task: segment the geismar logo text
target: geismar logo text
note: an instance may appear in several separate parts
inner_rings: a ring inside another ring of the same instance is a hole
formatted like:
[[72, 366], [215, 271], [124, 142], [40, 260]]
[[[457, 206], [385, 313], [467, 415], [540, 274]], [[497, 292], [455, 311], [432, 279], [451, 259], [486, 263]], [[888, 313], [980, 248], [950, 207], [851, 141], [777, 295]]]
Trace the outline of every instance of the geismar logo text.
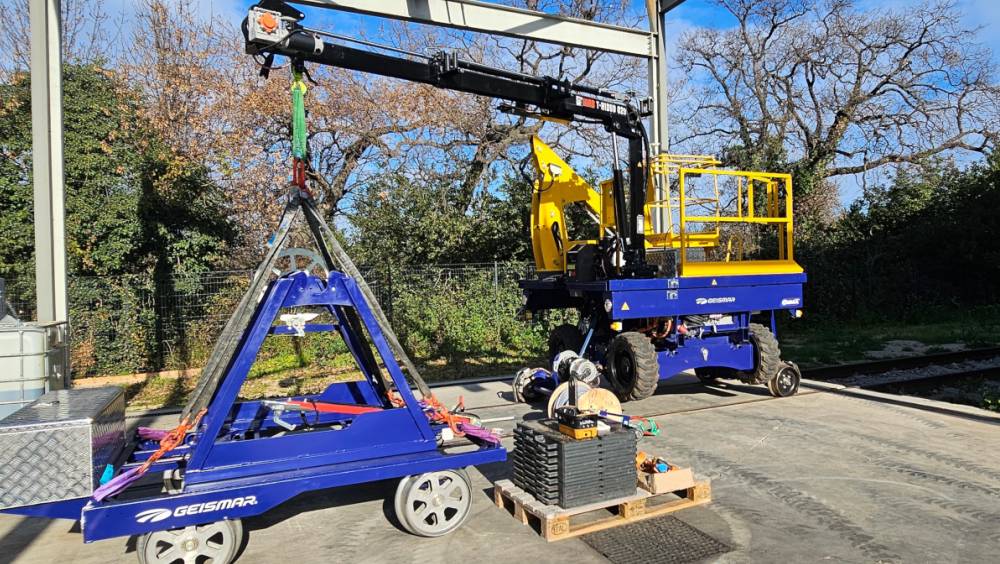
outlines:
[[695, 299], [696, 305], [719, 304], [728, 303], [732, 303], [736, 302], [736, 297], [714, 297], [710, 298], [700, 297]]
[[135, 518], [138, 523], [155, 523], [171, 517], [178, 517], [220, 511], [232, 508], [256, 505], [257, 501], [254, 495], [245, 496], [180, 506], [172, 510], [165, 508], [155, 508], [142, 511], [136, 514]]

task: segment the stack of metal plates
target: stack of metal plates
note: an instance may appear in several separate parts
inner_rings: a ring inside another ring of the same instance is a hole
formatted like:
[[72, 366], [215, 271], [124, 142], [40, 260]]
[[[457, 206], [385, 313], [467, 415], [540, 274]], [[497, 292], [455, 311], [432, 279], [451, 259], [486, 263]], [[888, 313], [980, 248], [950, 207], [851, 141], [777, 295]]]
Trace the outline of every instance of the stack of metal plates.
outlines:
[[557, 422], [550, 420], [519, 423], [514, 431], [515, 449], [512, 454], [514, 470], [513, 483], [533, 495], [539, 502], [569, 508], [636, 494], [637, 474], [635, 466], [636, 436], [632, 431], [618, 426], [608, 433], [592, 439], [576, 440], [559, 432]]

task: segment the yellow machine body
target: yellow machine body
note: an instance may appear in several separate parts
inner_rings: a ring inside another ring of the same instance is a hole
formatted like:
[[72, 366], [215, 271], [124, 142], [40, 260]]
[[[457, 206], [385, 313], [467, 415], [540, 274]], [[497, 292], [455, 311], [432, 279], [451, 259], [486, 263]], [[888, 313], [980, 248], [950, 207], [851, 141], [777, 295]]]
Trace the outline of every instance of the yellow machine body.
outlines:
[[[788, 174], [718, 169], [720, 162], [712, 156], [659, 154], [649, 164], [652, 171], [647, 189], [644, 231], [647, 253], [675, 250], [678, 256], [677, 267], [680, 277], [799, 273], [804, 270], [793, 259], [792, 184]], [[596, 224], [601, 234], [615, 233], [616, 227], [611, 181], [603, 181], [598, 192], [545, 143], [533, 135], [531, 141], [533, 162], [537, 174], [532, 196], [531, 219], [531, 239], [536, 268], [541, 273], [565, 273], [568, 269], [567, 253], [577, 245], [596, 244], [598, 240], [572, 240], [565, 221], [567, 206], [580, 204]], [[754, 239], [749, 244], [745, 231], [754, 228], [775, 228], [778, 251], [769, 259], [750, 258]]]
[[580, 243], [597, 243], [597, 241], [570, 241], [566, 220], [566, 208], [571, 204], [582, 203], [593, 217], [604, 227], [604, 217], [613, 218], [612, 207], [606, 215], [603, 211], [610, 201], [610, 190], [604, 191], [605, 197], [593, 188], [547, 145], [537, 137], [531, 136], [532, 155], [537, 174], [532, 195], [531, 220], [531, 239], [536, 268], [540, 272], [566, 272], [566, 252], [574, 245]]

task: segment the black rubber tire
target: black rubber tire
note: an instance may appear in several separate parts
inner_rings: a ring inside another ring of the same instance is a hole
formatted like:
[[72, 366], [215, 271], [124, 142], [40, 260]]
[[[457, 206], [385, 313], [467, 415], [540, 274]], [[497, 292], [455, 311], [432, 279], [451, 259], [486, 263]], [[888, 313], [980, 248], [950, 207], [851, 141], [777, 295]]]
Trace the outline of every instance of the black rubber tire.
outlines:
[[580, 333], [576, 325], [568, 324], [562, 324], [553, 329], [550, 334], [548, 340], [548, 350], [550, 362], [554, 360], [555, 356], [566, 350], [570, 350], [579, 353], [583, 342], [583, 337]]
[[621, 401], [636, 401], [649, 397], [655, 392], [659, 379], [659, 370], [656, 350], [648, 337], [643, 334], [635, 332], [624, 332], [613, 338], [609, 346], [607, 356], [607, 367], [609, 379], [616, 394]]
[[752, 374], [753, 382], [759, 384], [765, 384], [773, 378], [782, 366], [780, 357], [781, 352], [776, 338], [770, 329], [760, 324], [750, 323], [750, 340], [754, 348], [754, 370]]

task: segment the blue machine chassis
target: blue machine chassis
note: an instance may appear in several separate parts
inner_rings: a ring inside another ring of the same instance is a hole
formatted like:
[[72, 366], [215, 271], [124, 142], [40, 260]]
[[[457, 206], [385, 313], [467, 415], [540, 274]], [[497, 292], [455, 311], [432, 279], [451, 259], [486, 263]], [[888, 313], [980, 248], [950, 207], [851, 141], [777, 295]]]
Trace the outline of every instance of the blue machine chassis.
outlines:
[[[506, 450], [489, 444], [453, 453], [437, 446], [443, 425], [432, 425], [414, 395], [356, 281], [340, 272], [331, 272], [327, 280], [299, 271], [272, 281], [261, 299], [237, 352], [197, 429], [188, 434], [184, 442], [152, 465], [143, 479], [115, 498], [97, 502], [87, 497], [3, 510], [7, 513], [52, 518], [80, 519], [85, 542], [258, 515], [298, 495], [315, 490], [506, 460]], [[237, 402], [239, 392], [267, 335], [292, 333], [291, 328], [273, 325], [283, 308], [319, 307], [328, 311], [337, 323], [306, 325], [305, 332], [339, 331], [365, 377], [361, 380], [331, 384], [323, 393], [289, 399], [377, 408], [361, 414], [319, 412], [275, 412], [264, 401]], [[158, 449], [158, 441], [136, 440], [129, 446], [116, 475], [142, 464]], [[350, 328], [346, 308], [354, 308], [389, 378], [365, 362], [362, 348], [370, 345]], [[161, 494], [164, 472], [182, 472], [183, 484], [178, 493]], [[397, 408], [388, 399], [388, 384], [405, 404]], [[296, 431], [287, 432], [287, 425], [300, 426]]]
[[704, 325], [686, 334], [674, 334], [658, 341], [657, 347], [660, 378], [664, 380], [688, 369], [716, 367], [745, 371], [753, 370], [756, 361], [749, 337], [750, 320], [754, 315], [766, 314], [771, 331], [777, 334], [775, 313], [782, 310], [793, 312], [803, 307], [802, 287], [807, 275], [800, 273], [709, 277], [626, 279], [580, 282], [570, 278], [527, 279], [520, 282], [526, 298], [525, 310], [532, 311], [555, 309], [576, 309], [591, 320], [581, 354], [598, 362], [604, 361], [604, 347], [613, 335], [600, 334], [601, 323], [620, 322], [626, 327], [634, 327], [652, 319], [672, 318], [675, 329], [688, 316], [720, 316], [710, 325]]

